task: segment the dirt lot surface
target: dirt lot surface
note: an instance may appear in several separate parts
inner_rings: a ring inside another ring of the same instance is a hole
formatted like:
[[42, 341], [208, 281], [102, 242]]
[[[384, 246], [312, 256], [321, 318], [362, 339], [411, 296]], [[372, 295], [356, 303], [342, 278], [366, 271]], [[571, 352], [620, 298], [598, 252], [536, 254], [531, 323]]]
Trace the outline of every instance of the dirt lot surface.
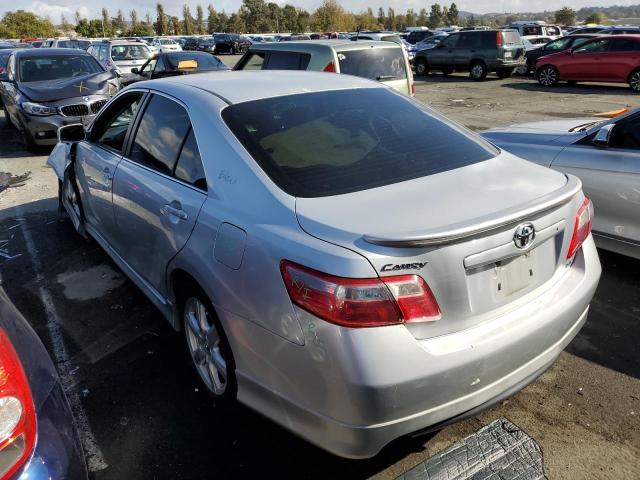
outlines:
[[[534, 438], [543, 450], [546, 475], [552, 479], [640, 479], [640, 262], [602, 251], [603, 274], [586, 326], [550, 370], [517, 395], [481, 415], [420, 439], [395, 441], [373, 460], [347, 461], [324, 453], [241, 406], [227, 410], [216, 407], [200, 388], [188, 362], [181, 335], [175, 334], [159, 314], [95, 243], [77, 237], [65, 215], [57, 212], [57, 185], [53, 172], [45, 166], [46, 152], [36, 156], [28, 155], [0, 116], [0, 171], [32, 174], [25, 184], [0, 193], [0, 239], [10, 239], [6, 247], [16, 258], [0, 261], [6, 292], [35, 327], [47, 347], [53, 349], [47, 322], [56, 322], [63, 334], [69, 360], [73, 365], [73, 388], [78, 392], [89, 423], [82, 433], [86, 445], [95, 445], [88, 461], [95, 479], [150, 478], [215, 478], [261, 476], [274, 473], [287, 478], [392, 478], [503, 415]], [[578, 85], [543, 90], [532, 80], [518, 77], [474, 83], [464, 74], [448, 76], [435, 75], [416, 82], [416, 98], [475, 130], [519, 122], [586, 115], [627, 106], [640, 107], [640, 96], [633, 95], [626, 86]], [[221, 57], [231, 63], [233, 57]]]

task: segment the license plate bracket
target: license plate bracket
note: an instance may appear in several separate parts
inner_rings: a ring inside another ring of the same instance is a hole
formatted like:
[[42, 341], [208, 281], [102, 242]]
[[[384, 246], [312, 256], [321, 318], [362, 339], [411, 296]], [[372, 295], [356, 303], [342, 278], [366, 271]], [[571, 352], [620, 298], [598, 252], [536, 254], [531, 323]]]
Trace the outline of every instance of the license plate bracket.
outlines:
[[522, 255], [508, 260], [497, 262], [495, 265], [495, 290], [499, 296], [506, 297], [526, 288], [534, 282], [536, 278], [535, 249]]

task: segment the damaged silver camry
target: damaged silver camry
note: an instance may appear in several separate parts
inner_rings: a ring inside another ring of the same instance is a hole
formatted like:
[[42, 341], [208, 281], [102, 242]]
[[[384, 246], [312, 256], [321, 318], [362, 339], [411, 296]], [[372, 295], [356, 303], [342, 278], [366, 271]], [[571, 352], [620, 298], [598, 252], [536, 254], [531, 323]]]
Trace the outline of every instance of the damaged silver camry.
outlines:
[[139, 83], [112, 98], [86, 131], [80, 126], [65, 127], [49, 160], [60, 181], [60, 200], [80, 234], [93, 237], [174, 326], [184, 332], [193, 365], [204, 385], [218, 401], [237, 399], [325, 450], [351, 458], [371, 457], [396, 437], [434, 428], [475, 413], [518, 391], [548, 368], [583, 325], [602, 270], [590, 231], [594, 211], [577, 178], [530, 163], [504, 152], [414, 100], [364, 78], [322, 73], [263, 71], [197, 75]]

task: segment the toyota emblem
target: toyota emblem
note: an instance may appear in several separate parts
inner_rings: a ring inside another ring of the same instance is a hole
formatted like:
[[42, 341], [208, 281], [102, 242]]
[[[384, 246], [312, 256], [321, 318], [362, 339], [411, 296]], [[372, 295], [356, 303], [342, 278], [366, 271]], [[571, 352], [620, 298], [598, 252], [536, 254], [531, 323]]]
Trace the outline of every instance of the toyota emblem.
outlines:
[[535, 238], [535, 229], [533, 223], [525, 223], [517, 227], [513, 238], [515, 246], [520, 249], [525, 249], [530, 246]]

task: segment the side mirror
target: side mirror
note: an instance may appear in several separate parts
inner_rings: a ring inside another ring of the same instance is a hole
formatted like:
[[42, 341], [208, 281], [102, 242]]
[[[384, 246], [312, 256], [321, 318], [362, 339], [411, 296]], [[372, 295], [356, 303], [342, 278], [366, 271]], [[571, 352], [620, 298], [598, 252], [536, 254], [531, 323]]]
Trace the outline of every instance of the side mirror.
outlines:
[[608, 146], [610, 141], [612, 132], [616, 124], [610, 123], [600, 128], [593, 139], [592, 143], [598, 146], [604, 147]]
[[135, 74], [139, 74], [139, 69], [136, 67], [135, 67], [131, 69], [131, 73]]
[[60, 127], [59, 128], [57, 134], [59, 142], [63, 142], [70, 143], [77, 142], [85, 139], [85, 135], [86, 135], [84, 126], [81, 124], [72, 124]]

